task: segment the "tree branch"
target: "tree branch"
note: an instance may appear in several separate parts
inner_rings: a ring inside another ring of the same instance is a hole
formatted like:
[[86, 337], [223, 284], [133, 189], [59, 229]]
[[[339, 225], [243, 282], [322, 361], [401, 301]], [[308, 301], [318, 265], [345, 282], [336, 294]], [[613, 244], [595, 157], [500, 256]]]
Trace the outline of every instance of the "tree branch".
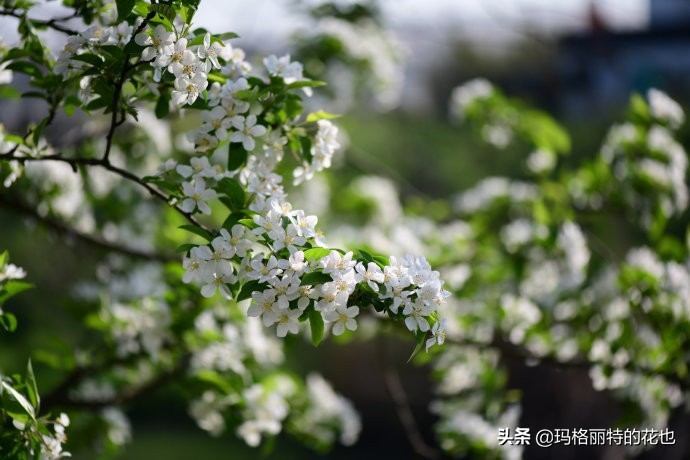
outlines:
[[105, 159], [89, 158], [72, 158], [66, 157], [61, 154], [57, 154], [34, 157], [16, 156], [11, 152], [4, 154], [0, 154], [0, 160], [17, 161], [23, 164], [32, 161], [57, 161], [69, 164], [75, 172], [80, 165], [101, 167], [122, 177], [123, 178], [135, 183], [147, 190], [150, 194], [171, 206], [191, 223], [198, 227], [208, 231], [205, 227], [196, 220], [192, 214], [185, 211], [175, 205], [170, 204], [169, 197], [159, 190], [149, 184], [144, 182], [141, 178], [127, 170], [115, 166]]
[[442, 458], [442, 453], [428, 445], [423, 438], [419, 430], [400, 379], [399, 373], [393, 368], [389, 368], [384, 375], [387, 390], [396, 407], [396, 411], [399, 419], [404, 429], [408, 439], [414, 451], [420, 456], [427, 459], [438, 459]]
[[[119, 100], [121, 96], [123, 86], [127, 78], [127, 73], [138, 65], [140, 58], [134, 63], [130, 63], [130, 54], [127, 54], [120, 74], [115, 84], [111, 108], [112, 113], [110, 126], [106, 138], [106, 145], [102, 160], [107, 163], [111, 149], [113, 139], [116, 128], [122, 124], [125, 120], [124, 109], [122, 119], [118, 122], [117, 118], [119, 105]], [[135, 36], [143, 30], [151, 19], [155, 16], [155, 12], [150, 12], [132, 34], [130, 39], [125, 47], [135, 40]]]
[[133, 248], [108, 241], [87, 233], [82, 232], [55, 218], [41, 215], [32, 207], [22, 202], [15, 197], [10, 198], [0, 193], [0, 206], [7, 208], [24, 215], [56, 231], [60, 234], [70, 237], [76, 238], [89, 244], [132, 257], [147, 260], [154, 260], [162, 262], [168, 262], [179, 261], [179, 258], [173, 254], [167, 254]]
[[62, 25], [59, 23], [80, 17], [77, 13], [67, 16], [59, 18], [55, 18], [48, 20], [40, 20], [29, 18], [26, 11], [20, 12], [15, 9], [0, 9], [0, 15], [13, 17], [19, 19], [26, 17], [26, 19], [32, 22], [35, 27], [47, 27], [69, 35], [76, 35], [78, 32]]
[[47, 412], [57, 406], [94, 410], [98, 410], [106, 407], [126, 404], [154, 391], [168, 382], [184, 373], [187, 369], [191, 358], [189, 354], [184, 354], [172, 368], [162, 371], [151, 379], [142, 383], [124, 389], [110, 398], [95, 400], [88, 400], [74, 399], [69, 396], [69, 391], [85, 378], [96, 373], [100, 370], [107, 369], [107, 366], [87, 368], [81, 367], [75, 368], [51, 393], [44, 397], [41, 406], [42, 412]]

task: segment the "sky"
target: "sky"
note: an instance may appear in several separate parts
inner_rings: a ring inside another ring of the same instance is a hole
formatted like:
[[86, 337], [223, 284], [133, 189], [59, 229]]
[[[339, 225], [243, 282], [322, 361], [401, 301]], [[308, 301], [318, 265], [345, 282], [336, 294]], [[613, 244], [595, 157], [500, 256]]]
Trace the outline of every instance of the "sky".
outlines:
[[[384, 13], [385, 22], [398, 34], [403, 42], [408, 43], [421, 38], [435, 40], [452, 34], [480, 43], [499, 45], [513, 41], [521, 36], [523, 30], [528, 29], [532, 33], [551, 34], [586, 28], [590, 5], [594, 4], [599, 14], [612, 29], [620, 30], [644, 28], [649, 18], [649, 0], [380, 0]], [[292, 31], [301, 25], [300, 17], [291, 10], [290, 6], [295, 0], [203, 0], [195, 21], [196, 25], [218, 33], [232, 31], [240, 34], [240, 47], [252, 43], [254, 48], [266, 49], [280, 47]], [[10, 45], [16, 38], [16, 21], [0, 17], [0, 35]], [[32, 17], [49, 18], [59, 8], [54, 1], [32, 10]], [[315, 4], [318, 0], [304, 0]], [[346, 3], [353, 0], [339, 0]]]
[[[507, 51], [512, 43], [536, 35], [557, 35], [587, 29], [592, 5], [596, 10], [598, 15], [610, 29], [618, 31], [644, 29], [649, 21], [649, 2], [658, 0], [379, 0], [385, 23], [407, 51], [407, 88], [414, 87], [414, 79], [423, 73], [418, 70], [430, 67], [436, 60], [448, 55], [449, 48], [459, 40], [472, 43], [477, 50], [501, 55]], [[260, 54], [281, 54], [288, 51], [289, 36], [306, 23], [304, 15], [297, 14], [293, 6], [296, 0], [203, 0], [194, 21], [196, 27], [203, 27], [214, 33], [235, 32], [241, 35], [232, 44]], [[43, 0], [43, 4], [32, 10], [31, 16], [41, 20], [69, 13], [56, 2]], [[0, 36], [8, 46], [17, 40], [16, 21], [0, 17]], [[50, 30], [49, 35], [52, 47], [57, 52], [62, 48], [65, 36]], [[299, 0], [308, 4], [319, 3], [319, 0]], [[334, 0], [350, 4], [356, 0]], [[414, 99], [413, 94], [408, 94], [407, 99]]]
[[[528, 27], [531, 32], [549, 34], [581, 29], [587, 25], [590, 5], [594, 4], [600, 16], [614, 30], [641, 29], [647, 24], [649, 15], [649, 0], [381, 0], [386, 22], [405, 42], [420, 34], [434, 35], [455, 32], [471, 40], [498, 42], [509, 42], [518, 37], [522, 28]], [[250, 2], [219, 0], [204, 0], [196, 20], [197, 25], [216, 31], [232, 30], [238, 33], [247, 41], [267, 40], [271, 42], [282, 41], [299, 23], [299, 18], [288, 10], [289, 0], [254, 0]]]

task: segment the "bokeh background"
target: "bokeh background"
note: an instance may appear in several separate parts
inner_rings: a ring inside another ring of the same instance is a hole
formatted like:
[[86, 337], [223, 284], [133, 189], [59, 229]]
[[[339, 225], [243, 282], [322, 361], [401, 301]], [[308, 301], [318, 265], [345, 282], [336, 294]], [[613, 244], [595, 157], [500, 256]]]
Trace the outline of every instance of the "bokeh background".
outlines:
[[[352, 178], [362, 174], [383, 176], [394, 181], [408, 212], [444, 213], [446, 198], [493, 174], [521, 178], [525, 153], [508, 148], [500, 151], [484, 144], [469, 128], [448, 122], [448, 98], [453, 87], [474, 77], [486, 77], [509, 94], [547, 111], [563, 123], [573, 135], [573, 153], [564, 161], [576, 163], [595, 155], [609, 125], [622, 118], [631, 93], [658, 87], [685, 106], [690, 100], [690, 1], [680, 0], [429, 0], [383, 0], [362, 4], [376, 12], [382, 23], [399, 44], [403, 79], [394, 83], [389, 99], [372, 103], [354, 93], [334, 100], [316, 98], [324, 110], [345, 113], [338, 123], [348, 134], [348, 147], [327, 179], [338, 189], [346, 189]], [[301, 375], [317, 369], [334, 384], [335, 389], [352, 400], [362, 414], [363, 428], [360, 443], [350, 448], [337, 447], [326, 458], [415, 458], [385, 386], [383, 369], [396, 367], [423, 435], [432, 444], [434, 419], [428, 411], [432, 384], [425, 369], [405, 363], [414, 345], [388, 337], [341, 346], [329, 340], [316, 350], [296, 340], [288, 362]], [[69, 347], [78, 340], [80, 311], [71, 306], [68, 287], [91, 278], [103, 254], [76, 241], [64, 240], [26, 218], [6, 204], [0, 204], [0, 246], [12, 249], [12, 260], [30, 273], [32, 282], [41, 287], [17, 298], [11, 305], [22, 327], [12, 336], [0, 335], [0, 362], [5, 372], [22, 369], [32, 348]], [[135, 437], [121, 458], [130, 459], [322, 458], [282, 436], [270, 453], [249, 449], [231, 433], [214, 439], [197, 429], [172, 386], [127, 408]], [[537, 428], [596, 428], [612, 426], [621, 412], [611, 396], [592, 390], [586, 370], [561, 370], [509, 360], [510, 386], [523, 392], [523, 413], [520, 426]], [[245, 49], [249, 56], [295, 52], [296, 37], [310, 26], [308, 10], [318, 2], [263, 0], [244, 1], [204, 0], [195, 24], [215, 32], [236, 31], [241, 37], [232, 43]], [[690, 425], [687, 414], [679, 413], [670, 420], [678, 441], [675, 446], [651, 450], [640, 458], [677, 459], [690, 458]], [[623, 458], [620, 448], [542, 449], [533, 446], [526, 449], [525, 459]], [[604, 228], [603, 239], [615, 253], [635, 240], [613, 216]], [[32, 105], [4, 106], [0, 119], [10, 130], [32, 120]], [[10, 20], [0, 23], [5, 42], [12, 44], [14, 31]], [[352, 210], [335, 197], [333, 205], [344, 221]], [[356, 1], [335, 2], [344, 11], [356, 7]], [[49, 371], [41, 381], [44, 389], [53, 385]], [[47, 17], [57, 9], [50, 1], [42, 11]], [[58, 132], [75, 120], [63, 120], [53, 132]], [[682, 130], [683, 145], [688, 145], [688, 130]]]

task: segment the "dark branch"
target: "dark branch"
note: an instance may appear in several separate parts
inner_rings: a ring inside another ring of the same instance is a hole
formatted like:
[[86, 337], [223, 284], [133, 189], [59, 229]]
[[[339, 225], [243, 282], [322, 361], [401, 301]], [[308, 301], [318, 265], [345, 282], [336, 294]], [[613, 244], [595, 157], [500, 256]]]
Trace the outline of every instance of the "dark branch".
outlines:
[[[136, 67], [140, 61], [140, 56], [133, 64], [130, 60], [130, 54], [127, 54], [120, 74], [115, 84], [111, 108], [111, 120], [109, 129], [106, 138], [106, 145], [102, 160], [107, 163], [111, 149], [113, 139], [116, 129], [125, 121], [124, 110], [120, 121], [117, 120], [118, 110], [123, 86], [127, 79], [127, 73]], [[150, 20], [156, 15], [153, 11], [147, 15], [139, 26], [132, 34], [128, 44], [134, 41], [136, 35], [142, 31], [147, 25]]]
[[32, 207], [22, 202], [16, 197], [8, 197], [0, 193], [0, 205], [6, 208], [24, 215], [56, 231], [62, 235], [75, 238], [83, 241], [89, 244], [132, 257], [147, 260], [154, 260], [162, 262], [170, 262], [180, 260], [173, 254], [166, 254], [138, 249], [129, 247], [105, 240], [90, 234], [82, 232], [55, 218], [41, 215]]
[[56, 407], [67, 407], [91, 410], [98, 410], [106, 407], [126, 404], [152, 392], [183, 374], [189, 366], [190, 355], [183, 355], [173, 368], [164, 370], [148, 381], [126, 388], [109, 398], [97, 400], [81, 400], [70, 397], [69, 392], [86, 378], [111, 367], [106, 366], [101, 368], [76, 368], [67, 376], [63, 382], [44, 398], [41, 407], [43, 413], [47, 412]]
[[396, 407], [396, 411], [410, 443], [414, 451], [420, 456], [427, 459], [438, 459], [442, 457], [441, 452], [429, 446], [423, 438], [419, 430], [400, 379], [397, 370], [390, 368], [384, 373], [385, 381], [388, 392]]
[[26, 17], [35, 27], [46, 27], [70, 35], [76, 35], [78, 32], [65, 26], [60, 23], [79, 17], [77, 13], [67, 16], [59, 18], [55, 18], [48, 20], [40, 20], [29, 18], [26, 16], [26, 12], [21, 12], [14, 9], [0, 9], [0, 15], [13, 17], [19, 19]]
[[0, 160], [15, 161], [22, 163], [33, 161], [57, 161], [67, 163], [76, 171], [78, 166], [96, 166], [101, 167], [137, 184], [147, 190], [150, 194], [172, 206], [176, 211], [187, 219], [191, 223], [206, 230], [208, 230], [195, 219], [192, 214], [184, 211], [179, 207], [170, 204], [168, 196], [156, 188], [145, 182], [139, 177], [131, 172], [113, 165], [104, 159], [88, 158], [74, 158], [66, 157], [61, 154], [57, 154], [35, 157], [16, 156], [11, 152], [4, 154], [0, 154]]

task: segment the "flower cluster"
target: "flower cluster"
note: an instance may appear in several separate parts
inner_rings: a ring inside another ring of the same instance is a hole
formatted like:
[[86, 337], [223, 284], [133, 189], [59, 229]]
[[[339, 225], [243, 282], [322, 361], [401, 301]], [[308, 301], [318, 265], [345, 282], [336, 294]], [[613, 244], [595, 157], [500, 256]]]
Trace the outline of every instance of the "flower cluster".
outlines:
[[[627, 206], [641, 214], [641, 222], [645, 228], [652, 229], [661, 212], [664, 216], [679, 215], [688, 207], [688, 189], [685, 179], [688, 168], [688, 158], [684, 149], [674, 138], [674, 133], [685, 119], [682, 109], [664, 93], [658, 90], [649, 90], [648, 97], [649, 105], [638, 99], [641, 112], [635, 121], [613, 126], [610, 130], [601, 151], [600, 158], [610, 170], [616, 185], [609, 193], [619, 194]], [[571, 188], [578, 193], [578, 200], [584, 206], [595, 206], [601, 201], [601, 197], [588, 192], [588, 188], [598, 187], [577, 176], [573, 180]]]
[[329, 427], [336, 426], [340, 429], [340, 442], [344, 445], [352, 445], [358, 439], [361, 428], [361, 422], [359, 416], [352, 406], [351, 402], [336, 393], [328, 382], [320, 375], [312, 373], [307, 376], [307, 409], [293, 421], [294, 428], [315, 439], [324, 445], [331, 445], [334, 440], [334, 431]]
[[203, 43], [195, 46], [188, 46], [188, 39], [183, 36], [184, 24], [178, 24], [174, 31], [169, 31], [162, 25], [157, 25], [152, 31], [139, 33], [134, 38], [135, 42], [141, 46], [145, 47], [142, 53], [142, 60], [150, 62], [154, 70], [154, 82], [160, 81], [164, 72], [168, 72], [174, 76], [174, 89], [171, 94], [173, 102], [177, 105], [193, 104], [200, 95], [208, 86], [208, 72], [213, 68], [219, 69], [221, 65], [219, 59], [229, 60], [232, 55], [232, 49], [221, 42], [211, 42], [211, 36], [208, 32], [204, 37]]
[[[225, 84], [214, 83], [208, 92], [208, 110], [202, 113], [203, 123], [192, 135], [197, 152], [204, 155], [190, 159], [190, 164], [169, 165], [161, 169], [160, 179], [180, 182], [181, 210], [191, 213], [212, 214], [212, 201], [218, 199], [234, 211], [220, 230], [209, 237], [209, 244], [190, 248], [183, 262], [184, 271], [183, 282], [200, 284], [203, 297], [212, 297], [217, 291], [229, 299], [234, 297], [240, 300], [251, 297], [248, 316], [260, 317], [265, 326], [276, 325], [277, 336], [299, 333], [301, 319], [328, 323], [335, 335], [358, 328], [356, 318], [362, 308], [371, 305], [403, 320], [410, 331], [428, 332], [436, 319], [435, 311], [448, 295], [439, 276], [422, 257], [391, 258], [385, 262], [368, 255], [357, 259], [352, 252], [328, 251], [317, 227], [317, 217], [292, 207], [282, 186], [282, 177], [274, 171], [283, 158], [288, 141], [302, 127], [297, 124], [298, 113], [289, 118], [272, 110], [270, 103], [284, 96], [279, 93], [302, 79], [302, 66], [286, 57], [269, 56], [264, 61], [270, 80], [264, 81], [247, 74], [236, 76], [229, 72]], [[294, 171], [295, 183], [311, 179], [315, 172], [330, 167], [332, 156], [339, 147], [337, 128], [329, 120], [321, 119], [313, 123], [311, 137], [302, 138], [307, 145], [302, 162]], [[233, 155], [246, 154], [243, 168], [227, 169], [209, 159], [222, 141], [241, 144], [240, 150], [230, 149], [229, 164], [234, 164]], [[276, 94], [267, 93], [267, 100], [256, 98], [262, 87]], [[250, 212], [235, 212], [244, 204]], [[170, 38], [162, 30], [161, 40]]]
[[[361, 18], [356, 21], [349, 21], [341, 18], [325, 17], [320, 19], [307, 30], [302, 31], [302, 54], [307, 56], [313, 46], [317, 46], [320, 40], [336, 41], [339, 45], [338, 52], [326, 57], [326, 78], [334, 87], [335, 105], [346, 108], [352, 105], [352, 94], [356, 89], [364, 90], [366, 96], [372, 100], [377, 109], [388, 110], [395, 108], [400, 102], [403, 84], [403, 71], [402, 67], [405, 50], [392, 34], [388, 34], [371, 18]], [[356, 73], [351, 69], [356, 66], [364, 67], [362, 71], [368, 78], [358, 81]]]
[[107, 325], [116, 345], [116, 351], [119, 356], [123, 357], [144, 352], [156, 360], [163, 345], [168, 338], [170, 321], [170, 314], [169, 307], [164, 303], [145, 296], [141, 301], [128, 305], [116, 302], [104, 305], [100, 312], [101, 320]]
[[450, 113], [452, 117], [462, 120], [470, 106], [477, 101], [489, 98], [494, 94], [495, 90], [494, 86], [487, 80], [482, 78], [478, 78], [465, 83], [455, 88], [452, 93], [450, 99]]
[[[53, 71], [66, 78], [73, 76], [86, 69], [88, 65], [95, 62], [91, 57], [98, 59], [96, 50], [103, 46], [123, 46], [129, 42], [134, 29], [133, 26], [124, 21], [117, 25], [105, 26], [96, 24], [77, 34], [69, 36], [63, 48], [59, 53]], [[85, 103], [90, 98], [89, 83], [91, 79], [87, 76], [82, 78], [80, 85], [82, 90], [80, 97]]]

